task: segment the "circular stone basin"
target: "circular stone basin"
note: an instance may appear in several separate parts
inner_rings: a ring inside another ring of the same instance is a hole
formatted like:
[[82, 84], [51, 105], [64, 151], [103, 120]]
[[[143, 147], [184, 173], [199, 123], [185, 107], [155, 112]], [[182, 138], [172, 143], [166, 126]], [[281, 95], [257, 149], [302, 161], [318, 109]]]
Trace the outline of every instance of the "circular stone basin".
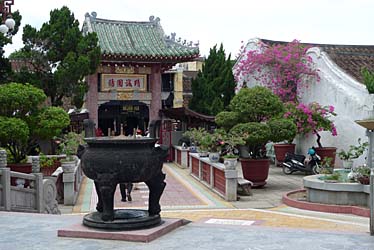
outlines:
[[334, 180], [328, 179], [327, 175], [319, 175], [318, 179], [319, 179], [326, 182], [334, 183], [353, 183], [353, 182], [349, 180], [348, 175], [351, 171], [350, 169], [334, 169], [333, 172], [335, 173], [339, 173], [339, 178], [338, 180]]
[[323, 178], [323, 175], [311, 175], [303, 178], [303, 183], [304, 187], [307, 191], [307, 201], [311, 202], [327, 204], [343, 205], [347, 205], [362, 206], [369, 207], [369, 198], [370, 196], [369, 185], [363, 185], [359, 183], [332, 182], [327, 182], [320, 179]]

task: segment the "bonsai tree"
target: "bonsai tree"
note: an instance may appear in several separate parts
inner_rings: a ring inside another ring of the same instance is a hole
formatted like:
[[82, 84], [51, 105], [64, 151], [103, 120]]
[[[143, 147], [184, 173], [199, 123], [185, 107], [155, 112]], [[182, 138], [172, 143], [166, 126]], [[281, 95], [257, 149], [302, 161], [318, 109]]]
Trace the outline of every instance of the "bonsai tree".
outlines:
[[348, 150], [347, 151], [343, 150], [343, 149], [338, 152], [338, 155], [340, 159], [345, 161], [349, 161], [353, 159], [356, 159], [362, 155], [367, 148], [368, 146], [368, 142], [362, 143], [361, 142], [361, 138], [359, 138], [358, 141], [358, 145], [350, 145]]
[[[230, 111], [221, 112], [216, 117], [216, 121], [217, 125], [226, 129], [234, 136], [242, 138], [244, 142], [244, 146], [246, 146], [250, 153], [251, 158], [259, 159], [265, 157], [265, 144], [272, 139], [271, 129], [269, 125], [269, 120], [279, 117], [284, 111], [284, 106], [280, 98], [271, 92], [268, 88], [257, 86], [252, 88], [242, 88], [238, 93], [231, 101], [229, 106]], [[289, 122], [284, 119], [279, 118], [279, 125], [286, 127]]]
[[370, 167], [365, 164], [360, 166], [359, 166], [354, 169], [355, 175], [355, 177], [356, 181], [360, 183], [365, 185], [369, 185], [370, 183]]
[[221, 133], [219, 133], [219, 131], [210, 132], [206, 130], [203, 128], [194, 128], [185, 132], [183, 135], [189, 138], [192, 142], [197, 144], [197, 146], [199, 146], [200, 151], [205, 152], [220, 152], [223, 146], [223, 141]]
[[[294, 153], [295, 149], [295, 144], [292, 144], [292, 142], [295, 137], [297, 132], [297, 128], [295, 124], [292, 119], [279, 118], [275, 119], [273, 118], [268, 122], [271, 132], [271, 141], [275, 143], [273, 146], [274, 148], [275, 157], [277, 165], [281, 165], [282, 162], [284, 162], [287, 153]], [[286, 142], [281, 144], [280, 142]]]
[[245, 144], [249, 149], [250, 154], [251, 158], [257, 159], [261, 159], [266, 158], [266, 153], [265, 144], [270, 140], [271, 136], [271, 131], [268, 125], [264, 123], [249, 122], [247, 123], [241, 123], [234, 126], [231, 130], [232, 134], [242, 138], [244, 140]]
[[11, 155], [9, 162], [19, 163], [26, 158], [26, 155], [30, 153], [37, 145], [37, 139], [40, 138], [50, 139], [54, 136], [60, 134], [62, 129], [68, 126], [70, 122], [69, 116], [63, 109], [55, 107], [47, 107], [43, 105], [47, 97], [42, 90], [35, 87], [29, 84], [10, 83], [1, 85], [0, 86], [0, 140], [1, 146], [7, 149]]
[[236, 112], [222, 111], [215, 116], [215, 122], [221, 126], [224, 130], [228, 131], [234, 126], [238, 123], [239, 117], [238, 118], [239, 114], [240, 113]]
[[223, 129], [217, 129], [215, 132], [217, 133], [221, 141], [222, 150], [221, 151], [221, 156], [224, 158], [238, 158], [238, 154], [237, 145], [241, 145], [245, 144], [245, 141], [240, 136], [236, 136], [232, 133], [227, 132]]
[[320, 141], [321, 137], [319, 134], [320, 131], [329, 131], [333, 136], [337, 136], [337, 133], [335, 125], [331, 118], [336, 115], [333, 106], [323, 106], [316, 102], [314, 102], [307, 105], [303, 103], [287, 103], [286, 108], [287, 110], [284, 117], [293, 119], [293, 120], [297, 127], [297, 133], [306, 135], [311, 132], [316, 135], [317, 139], [316, 140], [318, 147], [322, 148], [322, 145]]
[[289, 144], [291, 144], [297, 133], [297, 128], [294, 122], [290, 119], [286, 119], [282, 118], [284, 119], [271, 119], [268, 123], [269, 127], [270, 127], [272, 139], [270, 140], [275, 143], [285, 141]]
[[189, 138], [190, 142], [196, 146], [199, 146], [199, 142], [201, 141], [201, 138], [203, 134], [204, 129], [202, 128], [192, 128], [183, 133], [183, 137], [184, 136], [188, 138]]

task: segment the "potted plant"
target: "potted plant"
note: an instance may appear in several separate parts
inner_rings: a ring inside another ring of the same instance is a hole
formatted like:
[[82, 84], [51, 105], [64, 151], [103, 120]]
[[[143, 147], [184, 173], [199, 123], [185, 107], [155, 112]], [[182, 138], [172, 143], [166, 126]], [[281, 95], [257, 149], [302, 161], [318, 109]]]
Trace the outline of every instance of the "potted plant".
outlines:
[[61, 160], [61, 165], [63, 169], [64, 173], [69, 173], [74, 172], [76, 166], [77, 158], [76, 156], [79, 144], [83, 144], [82, 141], [82, 136], [73, 132], [70, 132], [64, 136], [59, 146], [60, 148], [60, 153], [66, 156], [65, 157], [65, 158]]
[[61, 166], [61, 163], [57, 156], [48, 156], [42, 153], [40, 153], [39, 156], [40, 172], [43, 173], [44, 176], [50, 176], [55, 172], [57, 168]]
[[[268, 121], [272, 118], [277, 117], [284, 112], [284, 105], [280, 99], [268, 89], [264, 87], [257, 86], [252, 88], [242, 88], [238, 93], [231, 101], [229, 106], [230, 110], [217, 114], [216, 119], [217, 125], [229, 130], [229, 133], [243, 140], [242, 148], [245, 148], [248, 154], [244, 154], [242, 149], [240, 153], [240, 159], [244, 178], [253, 182], [255, 186], [262, 186], [266, 184], [270, 163], [266, 156], [265, 144], [272, 139], [271, 130]], [[230, 120], [225, 118], [230, 116]], [[237, 114], [229, 113], [232, 112]], [[234, 123], [235, 125], [231, 127]]]
[[358, 141], [358, 145], [350, 145], [348, 150], [346, 151], [342, 149], [338, 152], [339, 159], [340, 158], [343, 162], [343, 167], [349, 169], [351, 169], [353, 165], [353, 159], [356, 159], [362, 155], [367, 148], [368, 146], [368, 142], [362, 143], [361, 142], [361, 138], [359, 138]]
[[206, 137], [207, 137], [206, 141], [209, 154], [209, 160], [212, 162], [219, 162], [220, 157], [221, 153], [222, 150], [225, 145], [225, 141], [224, 143], [222, 132], [221, 134], [220, 130], [214, 130], [214, 131], [210, 133], [208, 131], [205, 136]]
[[332, 158], [332, 164], [334, 167], [336, 152], [336, 147], [323, 147], [321, 143], [321, 137], [319, 134], [320, 131], [329, 131], [333, 136], [337, 136], [337, 131], [334, 123], [331, 118], [336, 115], [333, 106], [323, 106], [316, 102], [308, 104], [300, 103], [286, 103], [286, 112], [284, 118], [292, 118], [297, 127], [297, 134], [306, 135], [312, 133], [317, 137], [316, 141], [318, 146], [316, 149], [317, 154], [322, 158], [322, 160], [326, 157]]
[[332, 162], [332, 158], [328, 157], [325, 157], [321, 163], [321, 167], [320, 174], [332, 174], [334, 171], [334, 169], [331, 163]]
[[[204, 140], [203, 142], [202, 141], [202, 138], [205, 133], [205, 129], [203, 128], [192, 128], [183, 133], [183, 137], [184, 136], [190, 139], [191, 143], [191, 145], [189, 149], [191, 153], [196, 153], [198, 152], [200, 156], [204, 156], [205, 157], [208, 155], [207, 148], [205, 145], [206, 144]], [[201, 141], [203, 144], [202, 146], [200, 145]]]
[[235, 169], [237, 165], [238, 160], [237, 149], [238, 145], [242, 145], [245, 144], [244, 140], [240, 137], [234, 135], [230, 133], [228, 133], [224, 130], [219, 130], [220, 136], [222, 139], [224, 143], [224, 148], [221, 152], [221, 157], [223, 158], [223, 162], [226, 168], [229, 169]]
[[370, 183], [370, 168], [366, 165], [362, 165], [360, 166], [359, 166], [354, 169], [355, 175], [356, 180], [360, 183], [365, 185], [369, 185]]
[[285, 158], [286, 153], [295, 153], [295, 144], [292, 143], [297, 133], [297, 128], [294, 122], [290, 119], [282, 118], [277, 119], [271, 119], [268, 123], [271, 131], [272, 137], [271, 141], [276, 144], [274, 144], [275, 157], [277, 162], [276, 166], [277, 165], [281, 165]]
[[[26, 162], [26, 156], [38, 146], [37, 141], [40, 137], [50, 138], [61, 133], [61, 130], [69, 125], [70, 121], [68, 114], [63, 109], [55, 107], [45, 107], [44, 104], [47, 97], [42, 90], [35, 87], [29, 84], [11, 83], [0, 85], [0, 143], [2, 147], [6, 148], [9, 154], [8, 165], [13, 171], [17, 171], [14, 167], [19, 167], [21, 162]], [[29, 167], [28, 173], [31, 173], [31, 163]], [[52, 113], [59, 116], [48, 115]]]

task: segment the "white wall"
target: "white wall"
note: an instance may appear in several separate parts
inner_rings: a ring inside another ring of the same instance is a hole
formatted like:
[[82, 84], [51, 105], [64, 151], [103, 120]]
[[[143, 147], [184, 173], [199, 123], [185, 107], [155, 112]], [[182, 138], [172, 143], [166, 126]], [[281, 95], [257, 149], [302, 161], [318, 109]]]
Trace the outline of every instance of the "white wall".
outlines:
[[[338, 67], [329, 57], [326, 53], [317, 48], [312, 48], [307, 51], [308, 55], [312, 57], [314, 62], [319, 70], [320, 78], [320, 82], [310, 82], [307, 88], [302, 91], [300, 100], [305, 103], [317, 102], [323, 105], [333, 105], [337, 114], [333, 119], [337, 129], [338, 136], [332, 136], [330, 132], [320, 132], [322, 146], [327, 147], [337, 147], [339, 152], [340, 149], [348, 149], [350, 145], [357, 145], [358, 138], [362, 138], [362, 142], [368, 141], [364, 129], [353, 121], [369, 117], [369, 110], [373, 110], [374, 100], [374, 95], [369, 95], [365, 86], [351, 77]], [[310, 134], [306, 136], [297, 136], [296, 140], [297, 146], [297, 152], [301, 154], [306, 154], [307, 150], [312, 146], [317, 146], [315, 135]], [[238, 83], [239, 87], [245, 80], [249, 88], [257, 84], [255, 81], [249, 81], [246, 76], [240, 76]], [[249, 50], [257, 49], [259, 39], [250, 39], [246, 47]], [[354, 161], [354, 167], [365, 162], [365, 155]], [[336, 162], [335, 166], [341, 166], [341, 162], [337, 156]]]
[[[320, 82], [311, 83], [308, 88], [303, 90], [301, 101], [307, 103], [316, 101], [322, 105], [331, 105], [335, 107], [335, 112], [337, 115], [333, 119], [337, 129], [338, 136], [333, 136], [328, 132], [320, 132], [322, 137], [321, 142], [324, 147], [333, 146], [339, 149], [348, 149], [350, 145], [357, 145], [358, 138], [362, 138], [362, 141], [367, 141], [366, 130], [353, 121], [369, 117], [369, 112], [372, 108], [374, 103], [373, 95], [369, 95], [364, 84], [360, 83], [340, 69], [329, 57], [327, 53], [323, 52], [318, 48], [312, 48], [307, 51], [308, 55], [312, 57], [314, 62], [319, 70]], [[316, 145], [315, 136], [311, 135], [312, 138], [300, 138], [298, 149], [305, 153], [311, 145]], [[355, 165], [364, 163], [364, 155], [355, 161]], [[341, 165], [339, 159], [337, 159], [337, 166]]]

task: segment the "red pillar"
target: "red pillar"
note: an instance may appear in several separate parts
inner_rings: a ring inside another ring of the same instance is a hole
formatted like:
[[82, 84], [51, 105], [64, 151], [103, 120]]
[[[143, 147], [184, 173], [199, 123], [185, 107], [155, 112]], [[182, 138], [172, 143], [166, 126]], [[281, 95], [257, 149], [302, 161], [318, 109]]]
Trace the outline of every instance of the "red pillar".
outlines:
[[150, 111], [149, 118], [150, 116], [150, 121], [160, 119], [159, 114], [159, 109], [160, 111], [162, 107], [161, 92], [161, 74], [160, 65], [156, 65], [152, 67], [152, 73], [150, 77], [150, 89], [152, 98], [150, 107]]

